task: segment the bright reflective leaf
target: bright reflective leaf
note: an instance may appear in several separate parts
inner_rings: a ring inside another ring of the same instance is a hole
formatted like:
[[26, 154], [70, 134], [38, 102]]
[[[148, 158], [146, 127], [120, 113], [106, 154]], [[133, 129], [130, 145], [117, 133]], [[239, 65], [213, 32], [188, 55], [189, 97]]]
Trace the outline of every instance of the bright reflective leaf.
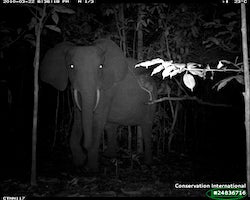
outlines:
[[179, 69], [175, 69], [177, 68], [173, 65], [171, 65], [167, 67], [166, 66], [163, 72], [162, 71], [162, 75], [163, 79], [169, 76], [171, 76], [169, 75], [175, 71], [173, 70], [178, 70], [179, 72]]
[[199, 67], [201, 67], [201, 64], [193, 63], [187, 63], [187, 69], [193, 69]]
[[186, 64], [180, 63], [175, 63], [174, 66], [175, 64], [176, 68], [183, 69], [185, 68]]
[[155, 65], [156, 64], [160, 64], [164, 63], [164, 60], [160, 59], [161, 58], [157, 58], [150, 61], [147, 61], [139, 63], [136, 65], [135, 64], [135, 68], [137, 67], [141, 67], [140, 66], [148, 68], [148, 66]]
[[192, 92], [195, 85], [195, 81], [194, 77], [190, 74], [184, 74], [183, 79], [184, 84], [185, 84]]
[[203, 70], [199, 69], [192, 69], [194, 70], [190, 70], [189, 72], [194, 75], [201, 77], [204, 77], [204, 73]]
[[225, 65], [223, 64], [222, 63], [220, 60], [217, 66], [217, 69], [219, 69], [223, 67]]
[[151, 76], [152, 76], [157, 73], [158, 73], [164, 69], [164, 66], [162, 65], [160, 65], [155, 68], [154, 69], [152, 73], [151, 72]]
[[181, 72], [181, 70], [179, 69], [175, 69], [175, 70], [169, 73], [170, 78], [171, 78]]

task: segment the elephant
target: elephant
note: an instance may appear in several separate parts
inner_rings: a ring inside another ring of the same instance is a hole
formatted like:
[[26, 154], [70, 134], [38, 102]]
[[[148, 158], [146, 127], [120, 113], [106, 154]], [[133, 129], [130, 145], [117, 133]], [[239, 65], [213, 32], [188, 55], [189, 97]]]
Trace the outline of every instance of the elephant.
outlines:
[[69, 42], [63, 42], [58, 44], [47, 52], [42, 61], [40, 69], [40, 79], [61, 91], [65, 90], [69, 79], [73, 91], [75, 103], [74, 121], [70, 138], [70, 146], [74, 164], [79, 167], [85, 166], [91, 171], [99, 171], [99, 157], [98, 152], [102, 133], [105, 129], [107, 133], [108, 139], [106, 154], [112, 156], [116, 154], [117, 146], [115, 137], [116, 135], [116, 129], [118, 125], [138, 125], [141, 127], [145, 149], [145, 163], [148, 165], [152, 164], [152, 151], [151, 146], [153, 118], [156, 106], [147, 102], [156, 99], [157, 95], [156, 85], [152, 77], [139, 73], [134, 66], [137, 60], [125, 57], [122, 51], [115, 42], [109, 39], [99, 39], [90, 46], [78, 46]]

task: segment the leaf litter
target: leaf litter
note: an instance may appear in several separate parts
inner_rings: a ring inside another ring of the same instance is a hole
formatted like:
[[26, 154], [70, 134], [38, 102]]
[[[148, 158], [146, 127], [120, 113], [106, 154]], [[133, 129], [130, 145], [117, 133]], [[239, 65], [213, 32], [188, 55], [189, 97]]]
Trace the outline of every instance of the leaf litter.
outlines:
[[85, 174], [79, 175], [73, 175], [66, 171], [63, 171], [53, 177], [52, 174], [40, 176], [38, 178], [38, 186], [34, 187], [30, 186], [28, 181], [24, 182], [12, 179], [9, 179], [1, 182], [0, 187], [1, 191], [3, 191], [3, 195], [9, 195], [13, 196], [17, 195], [21, 195], [33, 197], [110, 197], [164, 197], [171, 196], [175, 197], [182, 196], [205, 196], [205, 191], [193, 190], [178, 190], [173, 187], [176, 182], [192, 182], [193, 178], [190, 161], [179, 161], [174, 162], [158, 163], [150, 168], [142, 165], [138, 166], [135, 165], [133, 169], [125, 167], [121, 164], [119, 167], [119, 174], [117, 174], [116, 166], [109, 166], [107, 174], [103, 174], [104, 168], [98, 176], [89, 176]]

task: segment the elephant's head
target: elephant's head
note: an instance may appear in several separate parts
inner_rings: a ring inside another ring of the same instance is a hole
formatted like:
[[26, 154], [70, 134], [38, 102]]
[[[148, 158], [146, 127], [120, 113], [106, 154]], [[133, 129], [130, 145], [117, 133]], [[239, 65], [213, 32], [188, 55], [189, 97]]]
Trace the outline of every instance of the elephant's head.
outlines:
[[[99, 77], [100, 87], [105, 89], [112, 87], [113, 84], [122, 80], [126, 76], [128, 68], [127, 65], [128, 65], [122, 51], [112, 40], [104, 39], [100, 39], [95, 42], [93, 46], [75, 46], [73, 43], [67, 42], [60, 43], [46, 53], [42, 61], [40, 69], [40, 78], [45, 82], [50, 84], [57, 89], [61, 91], [65, 90], [68, 82], [68, 77], [72, 82], [76, 82], [76, 78], [71, 78], [72, 66], [76, 66], [75, 67], [72, 73], [81, 76], [81, 80], [85, 75], [77, 72], [81, 70], [85, 71], [92, 70], [91, 76], [94, 76], [98, 72], [100, 76]], [[99, 70], [101, 64], [103, 66], [102, 70]], [[68, 67], [71, 67], [70, 71]], [[101, 71], [101, 74], [97, 71]]]
[[82, 122], [85, 137], [84, 140], [84, 146], [87, 150], [90, 146], [91, 148], [92, 136], [93, 109], [95, 108], [97, 93], [95, 92], [99, 89], [103, 89], [105, 90], [111, 87], [117, 82], [121, 81], [126, 76], [128, 68], [127, 63], [122, 51], [113, 41], [104, 39], [96, 41], [93, 46], [76, 46], [71, 43], [61, 43], [57, 45], [52, 49], [48, 51], [43, 60], [40, 70], [40, 76], [42, 80], [50, 84], [59, 90], [64, 90], [69, 79], [73, 88], [81, 94]]

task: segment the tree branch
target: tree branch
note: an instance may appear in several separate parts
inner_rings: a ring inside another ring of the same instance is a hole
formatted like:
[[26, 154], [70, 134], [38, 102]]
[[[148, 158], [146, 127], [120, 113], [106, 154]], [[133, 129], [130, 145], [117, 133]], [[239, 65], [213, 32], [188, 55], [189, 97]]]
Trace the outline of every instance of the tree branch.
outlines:
[[232, 107], [232, 105], [224, 104], [213, 103], [204, 101], [196, 97], [184, 96], [182, 97], [163, 97], [159, 99], [151, 101], [150, 101], [146, 104], [153, 104], [162, 102], [167, 100], [172, 101], [180, 101], [189, 100], [193, 100], [200, 104], [211, 106], [224, 107]]

